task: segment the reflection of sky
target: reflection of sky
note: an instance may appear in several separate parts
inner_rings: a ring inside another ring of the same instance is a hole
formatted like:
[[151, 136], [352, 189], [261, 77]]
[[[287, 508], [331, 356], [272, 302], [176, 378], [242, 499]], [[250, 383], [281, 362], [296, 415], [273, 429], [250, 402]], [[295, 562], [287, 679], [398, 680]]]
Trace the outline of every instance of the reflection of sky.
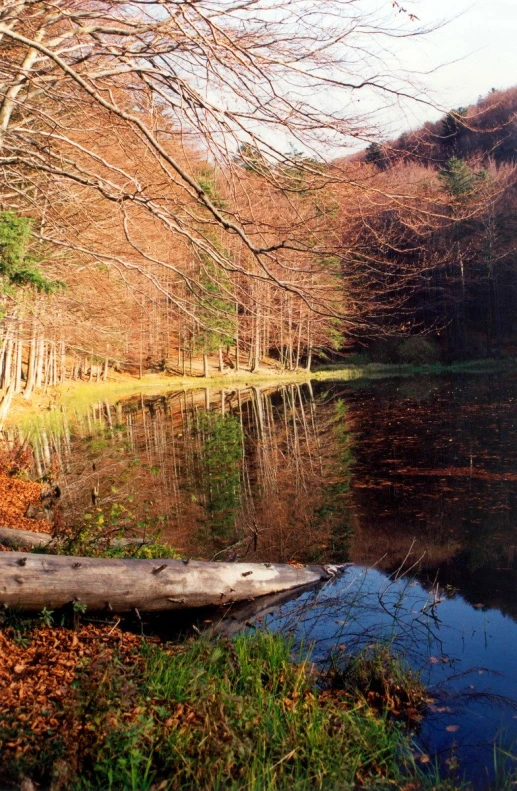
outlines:
[[468, 605], [458, 593], [452, 593], [449, 598], [440, 591], [438, 595], [439, 603], [433, 608], [434, 595], [410, 578], [390, 579], [376, 570], [352, 567], [336, 582], [316, 593], [308, 593], [284, 606], [266, 621], [270, 628], [294, 633], [296, 640], [314, 646], [312, 656], [315, 661], [324, 662], [332, 650], [355, 651], [380, 639], [388, 641], [420, 672], [433, 701], [418, 737], [423, 751], [447, 757], [451, 746], [455, 745], [464, 770], [478, 780], [493, 766], [492, 742], [502, 738], [507, 747], [517, 741], [517, 677], [516, 672], [517, 624], [496, 610], [485, 610]]

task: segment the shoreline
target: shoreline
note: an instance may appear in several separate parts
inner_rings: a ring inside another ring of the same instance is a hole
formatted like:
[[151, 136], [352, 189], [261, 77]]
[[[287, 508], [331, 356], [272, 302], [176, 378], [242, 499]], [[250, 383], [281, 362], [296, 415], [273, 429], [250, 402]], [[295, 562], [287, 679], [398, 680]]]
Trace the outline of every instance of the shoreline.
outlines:
[[42, 413], [51, 413], [56, 410], [80, 409], [100, 401], [123, 400], [139, 393], [150, 392], [159, 393], [176, 390], [206, 389], [238, 386], [249, 387], [264, 385], [278, 386], [316, 381], [353, 381], [361, 379], [381, 379], [444, 375], [457, 373], [474, 374], [500, 373], [517, 370], [517, 359], [507, 358], [502, 360], [483, 359], [445, 364], [424, 365], [369, 363], [364, 365], [338, 364], [318, 367], [313, 370], [282, 371], [271, 367], [265, 367], [254, 373], [248, 371], [223, 373], [215, 372], [207, 377], [201, 376], [183, 376], [148, 373], [139, 378], [129, 374], [110, 374], [108, 380], [99, 382], [73, 381], [50, 388], [46, 392], [37, 392], [29, 399], [24, 399], [22, 393], [16, 397], [2, 427], [8, 429], [41, 417]]

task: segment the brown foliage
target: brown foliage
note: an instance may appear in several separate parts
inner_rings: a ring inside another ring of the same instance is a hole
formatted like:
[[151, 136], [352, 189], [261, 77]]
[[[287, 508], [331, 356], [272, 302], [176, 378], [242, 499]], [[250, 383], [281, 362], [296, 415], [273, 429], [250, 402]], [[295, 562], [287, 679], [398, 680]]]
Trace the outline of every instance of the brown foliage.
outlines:
[[81, 721], [73, 714], [75, 697], [72, 684], [87, 659], [93, 664], [105, 663], [116, 655], [121, 663], [133, 663], [135, 651], [142, 639], [130, 633], [123, 633], [117, 629], [87, 625], [73, 631], [63, 628], [39, 628], [29, 639], [21, 640], [11, 627], [0, 633], [0, 733], [9, 734], [9, 738], [0, 743], [0, 749], [5, 760], [23, 764], [23, 758], [40, 749], [42, 736], [52, 741], [64, 737], [68, 744], [67, 759], [73, 762], [73, 753], [81, 734]]

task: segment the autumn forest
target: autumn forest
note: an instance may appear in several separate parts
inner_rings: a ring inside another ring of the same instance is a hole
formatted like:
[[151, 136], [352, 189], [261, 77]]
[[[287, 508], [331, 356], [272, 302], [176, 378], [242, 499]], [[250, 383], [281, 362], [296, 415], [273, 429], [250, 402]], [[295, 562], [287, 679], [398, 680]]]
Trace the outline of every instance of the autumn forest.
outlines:
[[[210, 369], [258, 370], [262, 364], [292, 370], [358, 353], [382, 362], [431, 362], [510, 354], [515, 340], [514, 206], [517, 91], [493, 92], [474, 106], [453, 110], [434, 123], [385, 143], [352, 103], [362, 75], [369, 75], [378, 32], [394, 41], [406, 33], [406, 14], [375, 21], [352, 3], [329, 3], [343, 8], [338, 24], [312, 7], [302, 22], [296, 4], [275, 0], [271, 19], [260, 3], [162, 2], [60, 2], [49, 5], [19, 1], [6, 4], [1, 13], [0, 122], [2, 329], [0, 360], [4, 415], [12, 397], [72, 379], [103, 380], [112, 368], [140, 375], [147, 370], [208, 375]], [[315, 99], [332, 85], [344, 110], [339, 114]], [[362, 48], [354, 85], [348, 72], [347, 45]], [[366, 87], [385, 98], [393, 88], [365, 76]], [[404, 97], [416, 89], [398, 82], [393, 89]]]
[[[508, 0], [496, 0], [461, 11], [447, 0], [144, 0], [3, 0], [0, 4], [0, 788], [24, 791], [353, 791], [511, 791], [517, 778], [517, 528], [517, 88], [502, 84], [505, 47], [514, 21]], [[466, 79], [461, 46], [476, 46], [483, 39]], [[429, 40], [444, 57], [441, 65], [431, 63]], [[450, 4], [454, 18], [439, 20], [440, 7]], [[456, 85], [439, 89], [454, 72]]]

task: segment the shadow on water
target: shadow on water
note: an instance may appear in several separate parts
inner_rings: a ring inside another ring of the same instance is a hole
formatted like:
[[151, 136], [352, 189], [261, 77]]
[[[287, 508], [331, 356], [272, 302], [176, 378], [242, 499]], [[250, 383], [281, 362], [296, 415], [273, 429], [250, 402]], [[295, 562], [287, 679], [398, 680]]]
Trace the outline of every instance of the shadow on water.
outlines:
[[[310, 384], [175, 392], [157, 397], [139, 396], [117, 404], [97, 403], [85, 415], [55, 414], [31, 436], [37, 477], [50, 472], [60, 481], [67, 524], [102, 523], [104, 530], [145, 535], [156, 533], [187, 556], [284, 562], [355, 562], [342, 580], [317, 592], [307, 592], [290, 602], [273, 602], [260, 617], [272, 628], [293, 631], [297, 638], [314, 643], [315, 659], [322, 662], [342, 645], [348, 649], [387, 639], [421, 670], [430, 690], [429, 712], [418, 735], [424, 752], [449, 757], [451, 748], [481, 785], [485, 767], [491, 764], [490, 745], [501, 731], [509, 743], [517, 739], [517, 714], [510, 699], [517, 699], [517, 672], [514, 659], [517, 647], [517, 462], [517, 379], [509, 374], [420, 378], [416, 380]], [[230, 632], [243, 624], [238, 617], [223, 622]], [[99, 493], [95, 506], [91, 505], [92, 489]], [[243, 623], [258, 617], [250, 610]], [[198, 621], [216, 621], [212, 614]]]

